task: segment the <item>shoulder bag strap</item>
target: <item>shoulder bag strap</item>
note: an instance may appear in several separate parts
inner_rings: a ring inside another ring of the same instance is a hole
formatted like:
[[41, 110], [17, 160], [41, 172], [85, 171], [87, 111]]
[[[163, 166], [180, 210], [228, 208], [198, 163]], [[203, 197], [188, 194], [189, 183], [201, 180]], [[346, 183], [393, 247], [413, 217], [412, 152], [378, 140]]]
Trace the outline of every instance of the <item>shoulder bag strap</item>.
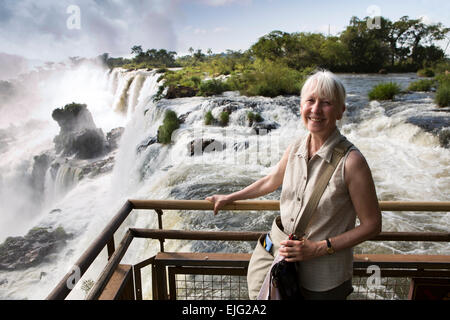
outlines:
[[303, 237], [308, 226], [322, 196], [329, 181], [341, 159], [342, 159], [348, 150], [352, 145], [346, 138], [334, 147], [333, 154], [331, 159], [331, 163], [327, 163], [328, 165], [323, 173], [318, 180], [312, 194], [298, 223], [296, 228], [295, 233], [300, 240]]

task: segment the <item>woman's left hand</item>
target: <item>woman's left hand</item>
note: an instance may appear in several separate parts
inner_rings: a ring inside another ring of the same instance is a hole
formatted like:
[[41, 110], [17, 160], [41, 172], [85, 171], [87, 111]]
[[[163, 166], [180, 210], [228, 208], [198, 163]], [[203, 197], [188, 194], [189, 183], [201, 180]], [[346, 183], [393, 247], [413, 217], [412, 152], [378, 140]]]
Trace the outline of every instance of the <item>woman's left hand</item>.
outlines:
[[318, 256], [319, 243], [305, 239], [301, 240], [289, 240], [281, 241], [281, 246], [279, 250], [279, 254], [285, 257], [286, 262], [294, 262], [308, 260]]

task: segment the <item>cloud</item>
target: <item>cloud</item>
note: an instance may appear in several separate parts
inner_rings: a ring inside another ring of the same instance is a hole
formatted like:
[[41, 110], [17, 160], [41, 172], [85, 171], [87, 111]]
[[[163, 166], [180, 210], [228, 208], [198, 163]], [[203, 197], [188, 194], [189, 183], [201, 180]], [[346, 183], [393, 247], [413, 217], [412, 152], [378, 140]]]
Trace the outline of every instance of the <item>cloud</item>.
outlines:
[[[180, 13], [178, 8], [180, 0], [135, 0], [131, 3], [125, 0], [63, 0], [59, 1], [47, 0], [20, 0], [16, 1], [0, 1], [0, 52], [24, 56], [30, 58], [46, 60], [61, 60], [71, 56], [95, 56], [105, 52], [115, 55], [129, 54], [132, 46], [137, 44], [147, 48], [165, 48], [175, 51], [178, 41], [173, 25]], [[80, 7], [80, 29], [69, 29], [66, 22], [71, 16], [66, 10], [71, 4]]]
[[213, 29], [213, 32], [216, 33], [224, 32], [229, 31], [229, 28], [225, 27], [217, 27]]
[[196, 0], [199, 2], [206, 5], [211, 6], [221, 6], [228, 5], [236, 3], [239, 4], [248, 5], [252, 3], [252, 0]]
[[12, 55], [0, 52], [0, 80], [6, 80], [11, 79], [16, 77], [22, 73], [28, 72], [30, 69], [29, 61], [23, 57], [16, 55]]

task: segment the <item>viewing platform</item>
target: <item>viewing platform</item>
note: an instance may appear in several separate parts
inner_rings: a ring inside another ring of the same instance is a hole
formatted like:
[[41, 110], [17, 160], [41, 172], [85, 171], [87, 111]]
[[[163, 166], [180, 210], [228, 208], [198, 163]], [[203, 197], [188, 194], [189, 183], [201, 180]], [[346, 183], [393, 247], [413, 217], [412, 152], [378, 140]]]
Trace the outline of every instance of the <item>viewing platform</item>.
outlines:
[[[251, 253], [172, 252], [167, 252], [164, 247], [165, 240], [243, 241], [256, 241], [261, 234], [270, 231], [208, 231], [168, 230], [163, 228], [163, 210], [190, 210], [213, 211], [213, 203], [203, 200], [128, 200], [76, 262], [72, 271], [66, 274], [48, 296], [48, 300], [65, 299], [74, 287], [68, 285], [77, 269], [81, 278], [106, 246], [109, 258], [99, 277], [86, 296], [88, 300], [143, 300], [141, 268], [151, 267], [151, 299], [156, 300], [197, 300], [204, 299], [209, 300], [248, 299], [246, 276]], [[354, 254], [354, 269], [353, 286], [355, 290], [348, 299], [449, 299], [450, 277], [450, 255], [406, 254]], [[128, 228], [118, 246], [115, 245], [114, 234], [134, 209], [153, 210], [158, 216], [158, 229]], [[450, 242], [450, 232], [382, 232], [368, 241]], [[450, 212], [450, 202], [415, 202], [379, 201], [381, 211]], [[159, 251], [154, 255], [134, 264], [122, 264], [121, 261], [135, 237], [159, 240]], [[261, 200], [235, 201], [220, 210], [239, 211], [256, 211], [260, 210], [279, 211], [279, 201]], [[374, 266], [379, 269], [382, 281], [375, 288], [367, 286], [368, 278], [372, 276]]]

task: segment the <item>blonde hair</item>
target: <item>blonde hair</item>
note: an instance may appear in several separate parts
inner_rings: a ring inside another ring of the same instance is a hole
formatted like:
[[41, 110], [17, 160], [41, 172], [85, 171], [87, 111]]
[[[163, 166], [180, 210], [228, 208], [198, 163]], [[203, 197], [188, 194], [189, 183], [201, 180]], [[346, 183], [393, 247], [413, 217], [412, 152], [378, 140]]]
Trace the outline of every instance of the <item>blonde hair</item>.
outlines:
[[305, 98], [307, 94], [313, 93], [319, 97], [328, 99], [332, 102], [338, 106], [345, 106], [346, 95], [346, 91], [344, 86], [341, 81], [336, 75], [331, 72], [327, 70], [319, 70], [307, 78], [301, 90], [301, 102], [303, 103]]

